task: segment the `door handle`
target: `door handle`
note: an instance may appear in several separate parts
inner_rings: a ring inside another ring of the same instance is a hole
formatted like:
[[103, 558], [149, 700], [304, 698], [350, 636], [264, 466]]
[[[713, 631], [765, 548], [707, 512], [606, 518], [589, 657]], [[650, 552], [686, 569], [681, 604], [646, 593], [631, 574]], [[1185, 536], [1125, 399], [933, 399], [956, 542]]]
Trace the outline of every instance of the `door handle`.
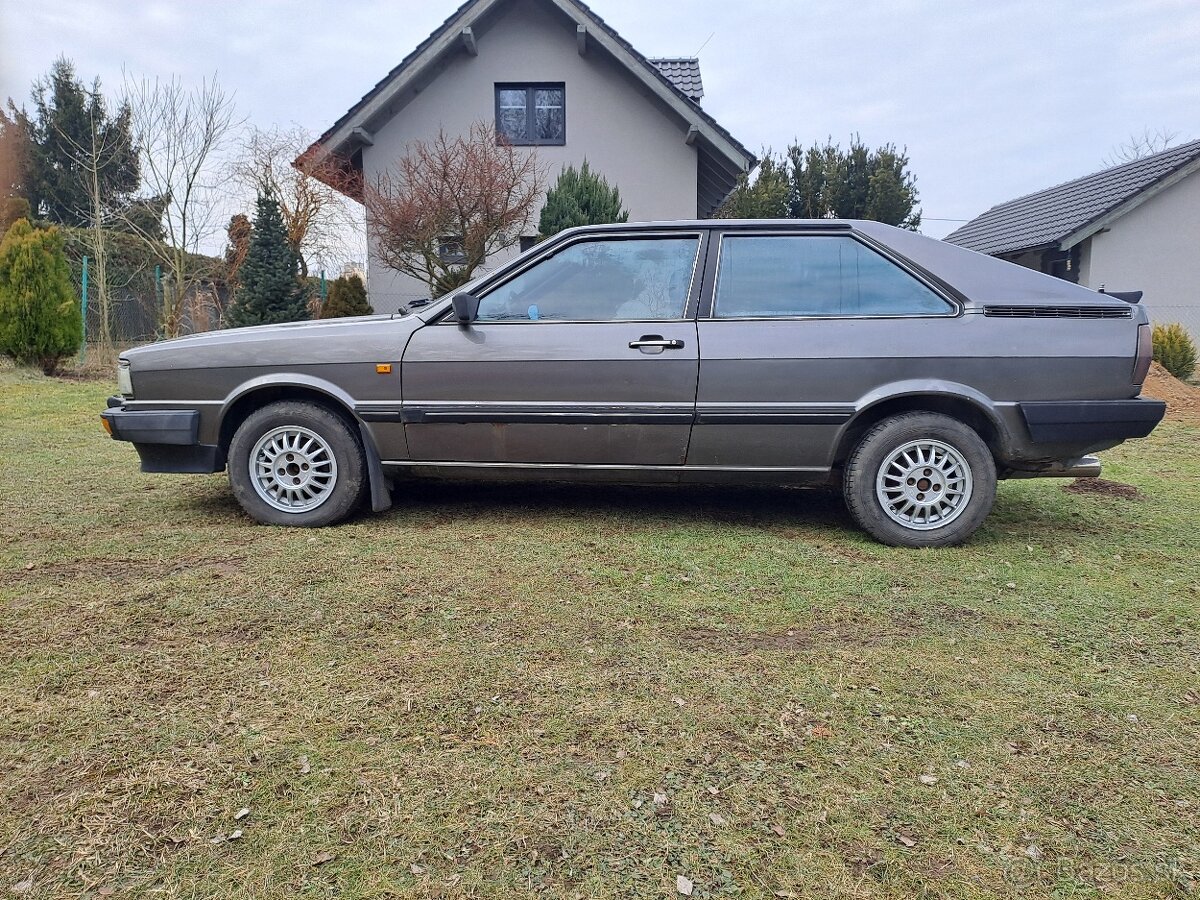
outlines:
[[665, 339], [658, 335], [645, 335], [637, 340], [629, 342], [629, 348], [633, 349], [646, 348], [678, 349], [684, 347], [684, 341], [677, 339]]

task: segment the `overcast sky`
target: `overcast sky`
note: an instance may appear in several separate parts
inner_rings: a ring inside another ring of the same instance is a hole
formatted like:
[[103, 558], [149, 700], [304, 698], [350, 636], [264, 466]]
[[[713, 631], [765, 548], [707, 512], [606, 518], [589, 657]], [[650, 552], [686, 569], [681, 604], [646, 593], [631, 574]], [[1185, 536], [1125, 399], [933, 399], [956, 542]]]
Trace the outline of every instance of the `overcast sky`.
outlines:
[[[928, 0], [737, 0], [590, 0], [591, 8], [647, 56], [699, 55], [706, 89], [705, 108], [752, 150], [832, 137], [843, 144], [856, 131], [871, 145], [890, 141], [908, 147], [929, 234], [939, 235], [993, 204], [1097, 170], [1115, 146], [1146, 129], [1177, 133], [1177, 142], [1200, 137], [1200, 4], [1194, 0], [1025, 0], [951, 3]], [[250, 121], [260, 126], [299, 124], [317, 133], [327, 128], [451, 13], [460, 0], [266, 0], [151, 2], [125, 0], [0, 0], [0, 94], [26, 101], [30, 83], [62, 53], [74, 61], [81, 76], [118, 89], [123, 68], [139, 75], [199, 79], [216, 71]]]

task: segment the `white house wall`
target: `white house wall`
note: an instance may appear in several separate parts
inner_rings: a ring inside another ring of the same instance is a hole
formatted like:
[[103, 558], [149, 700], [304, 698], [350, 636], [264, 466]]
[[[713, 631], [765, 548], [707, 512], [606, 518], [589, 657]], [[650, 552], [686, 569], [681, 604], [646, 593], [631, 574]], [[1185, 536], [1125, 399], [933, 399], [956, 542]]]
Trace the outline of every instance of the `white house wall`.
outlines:
[[1109, 290], [1142, 290], [1151, 319], [1156, 322], [1181, 322], [1195, 337], [1200, 338], [1200, 173], [1195, 173], [1158, 194], [1115, 221], [1108, 230], [1093, 236], [1083, 244], [1081, 259], [1081, 282], [1097, 290], [1103, 283]]
[[[578, 54], [575, 25], [534, 0], [520, 0], [477, 39], [478, 56], [462, 53], [451, 58], [445, 70], [373, 135], [374, 144], [363, 149], [364, 174], [369, 180], [404, 155], [406, 146], [416, 140], [427, 140], [443, 128], [448, 135], [465, 134], [474, 121], [494, 122], [494, 85], [499, 82], [564, 82], [566, 95], [566, 146], [538, 147], [536, 151], [547, 172], [548, 187], [565, 164], [580, 164], [586, 156], [590, 166], [618, 186], [632, 222], [696, 218], [697, 156], [695, 148], [684, 143], [686, 127], [593, 44], [585, 55]], [[369, 263], [371, 301], [377, 312], [392, 311], [403, 302], [429, 295], [427, 286], [385, 268], [372, 251]], [[510, 257], [488, 260], [494, 266]], [[536, 218], [527, 233], [536, 233]]]

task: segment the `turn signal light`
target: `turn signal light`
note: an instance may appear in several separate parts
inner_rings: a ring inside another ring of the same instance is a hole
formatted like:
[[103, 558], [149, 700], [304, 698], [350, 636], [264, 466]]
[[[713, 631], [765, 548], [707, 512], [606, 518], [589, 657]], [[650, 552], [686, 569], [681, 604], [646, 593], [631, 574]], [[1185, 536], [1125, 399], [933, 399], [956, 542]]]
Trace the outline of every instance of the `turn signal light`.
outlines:
[[375, 368], [377, 374], [387, 375], [392, 373], [392, 364], [388, 363], [384, 363], [380, 364], [377, 364]]
[[101, 417], [103, 426], [106, 432], [112, 437], [112, 427], [110, 422], [106, 417]]

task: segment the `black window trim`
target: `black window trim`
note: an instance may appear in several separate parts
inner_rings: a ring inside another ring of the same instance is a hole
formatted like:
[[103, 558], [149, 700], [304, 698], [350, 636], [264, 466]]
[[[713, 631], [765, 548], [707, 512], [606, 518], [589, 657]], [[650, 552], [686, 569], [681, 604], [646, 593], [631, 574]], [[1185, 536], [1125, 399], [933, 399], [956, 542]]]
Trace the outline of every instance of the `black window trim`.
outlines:
[[[710, 258], [711, 269], [706, 278], [706, 291], [699, 318], [714, 322], [836, 320], [862, 320], [931, 319], [956, 318], [964, 314], [964, 299], [941, 281], [887, 247], [858, 232], [843, 226], [826, 228], [782, 229], [725, 229], [716, 234], [717, 248]], [[948, 304], [950, 310], [945, 313], [910, 313], [881, 315], [845, 314], [718, 317], [715, 313], [716, 291], [720, 273], [720, 263], [726, 237], [802, 237], [806, 236], [828, 236], [849, 237], [894, 264]]]
[[[494, 119], [498, 142], [504, 140], [515, 146], [565, 146], [567, 138], [566, 88], [564, 82], [495, 82], [494, 87]], [[563, 127], [561, 139], [549, 139], [541, 140], [536, 137], [536, 104], [533, 92], [538, 90], [556, 89], [562, 91], [563, 103]], [[527, 140], [517, 141], [510, 138], [501, 131], [500, 102], [500, 94], [501, 90], [524, 90], [526, 94], [526, 133], [530, 136]]]

